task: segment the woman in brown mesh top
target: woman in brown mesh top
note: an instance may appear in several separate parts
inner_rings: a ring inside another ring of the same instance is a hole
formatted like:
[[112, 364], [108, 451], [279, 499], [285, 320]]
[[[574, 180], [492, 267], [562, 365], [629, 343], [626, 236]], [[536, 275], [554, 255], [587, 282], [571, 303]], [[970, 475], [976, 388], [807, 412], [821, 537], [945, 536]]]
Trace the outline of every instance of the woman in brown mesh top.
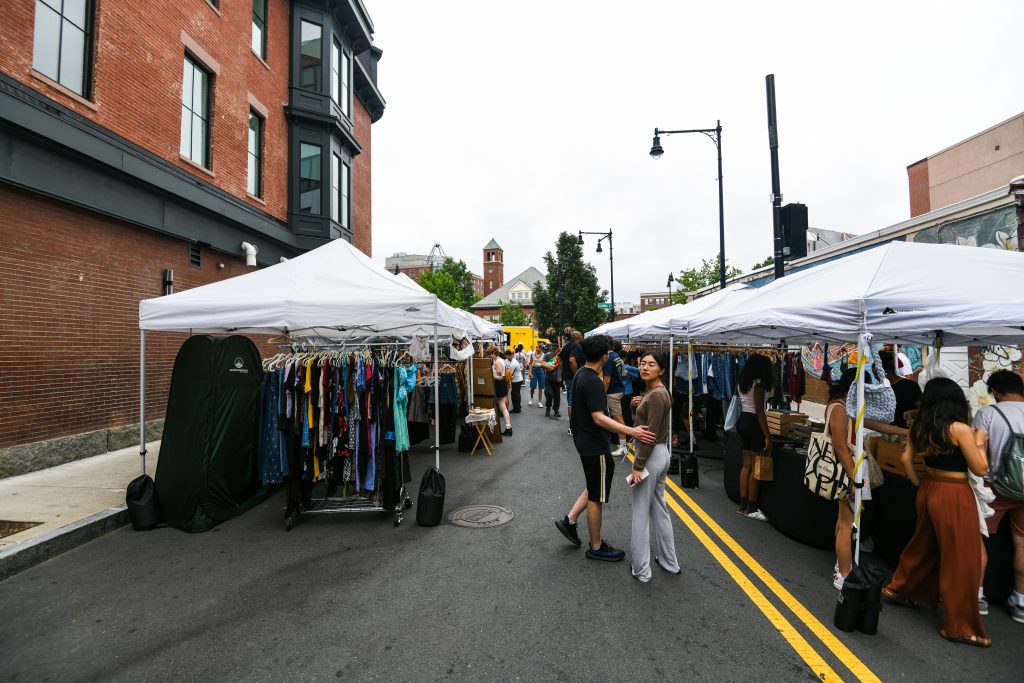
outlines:
[[[669, 369], [666, 354], [647, 351], [640, 358], [638, 366], [640, 378], [646, 385], [645, 395], [633, 399], [632, 405], [636, 409], [635, 426], [646, 425], [656, 436], [656, 442], [649, 445], [638, 443], [635, 461], [628, 481], [633, 488], [631, 551], [631, 573], [640, 582], [648, 582], [651, 578], [650, 555], [650, 528], [653, 524], [657, 553], [655, 560], [668, 574], [679, 574], [680, 568], [676, 557], [671, 520], [665, 498], [665, 481], [671, 455], [668, 446], [670, 419], [671, 397], [662, 380]], [[646, 469], [648, 477], [642, 477]]]

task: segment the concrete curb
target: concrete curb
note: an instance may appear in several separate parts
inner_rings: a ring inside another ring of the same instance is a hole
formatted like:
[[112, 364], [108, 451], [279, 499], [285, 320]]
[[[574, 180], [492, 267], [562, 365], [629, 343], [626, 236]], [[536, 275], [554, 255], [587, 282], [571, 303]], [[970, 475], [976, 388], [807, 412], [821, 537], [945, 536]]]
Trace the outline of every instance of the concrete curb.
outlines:
[[41, 536], [0, 551], [0, 582], [20, 572], [112, 531], [129, 522], [129, 516], [125, 505], [119, 505], [102, 511], [85, 518], [51, 531]]

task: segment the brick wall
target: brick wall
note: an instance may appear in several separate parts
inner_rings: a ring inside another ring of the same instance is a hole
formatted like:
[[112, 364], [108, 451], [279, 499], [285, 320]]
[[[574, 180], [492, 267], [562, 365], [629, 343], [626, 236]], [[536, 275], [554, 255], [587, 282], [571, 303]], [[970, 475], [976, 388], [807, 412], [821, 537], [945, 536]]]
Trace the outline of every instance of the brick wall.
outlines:
[[928, 160], [926, 159], [907, 167], [911, 217], [921, 215], [931, 211]]
[[371, 121], [369, 113], [358, 98], [353, 98], [353, 131], [362, 148], [362, 152], [353, 159], [352, 178], [353, 244], [368, 256], [372, 256], [371, 163]]
[[[132, 0], [101, 0], [97, 5], [92, 102], [87, 102], [35, 73], [32, 68], [35, 0], [11, 0], [4, 4], [4, 17], [0, 24], [0, 70], [120, 135], [283, 220], [287, 220], [287, 125], [282, 108], [288, 97], [289, 35], [290, 3], [286, 0], [268, 0], [266, 64], [251, 51], [251, 2], [223, 2], [217, 11], [205, 0], [177, 0], [173, 2], [139, 2]], [[221, 68], [213, 79], [211, 135], [212, 143], [212, 170], [208, 172], [179, 157], [184, 46], [181, 35], [184, 30]], [[246, 196], [249, 93], [270, 112], [265, 124], [264, 163], [264, 202]], [[358, 136], [368, 146], [369, 135]]]
[[[251, 271], [239, 257], [204, 248], [202, 269], [189, 268], [187, 243], [0, 184], [0, 307], [3, 311], [0, 331], [0, 448], [138, 422], [138, 301], [162, 294], [163, 270], [174, 269], [175, 292]], [[173, 360], [186, 335], [160, 332], [147, 334], [147, 420], [163, 418]], [[269, 349], [263, 338], [252, 337], [265, 355]]]

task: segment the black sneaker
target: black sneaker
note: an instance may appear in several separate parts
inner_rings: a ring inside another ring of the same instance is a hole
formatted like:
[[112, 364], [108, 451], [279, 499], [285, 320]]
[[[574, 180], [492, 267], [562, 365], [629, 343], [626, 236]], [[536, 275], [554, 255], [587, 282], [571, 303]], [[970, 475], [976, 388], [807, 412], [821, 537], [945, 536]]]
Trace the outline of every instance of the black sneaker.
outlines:
[[577, 546], [581, 546], [581, 541], [578, 535], [578, 524], [570, 523], [567, 516], [561, 520], [556, 521], [555, 524], [559, 531], [572, 543]]
[[572, 431], [570, 427], [568, 430], [567, 428], [567, 435], [572, 436]]
[[550, 417], [550, 409], [546, 409], [545, 413], [545, 417]]
[[600, 548], [596, 550], [589, 546], [585, 555], [591, 559], [613, 562], [622, 560], [626, 553], [609, 545], [606, 541], [602, 540]]
[[553, 414], [554, 418], [559, 419], [561, 418], [561, 415], [559, 411], [557, 410], [555, 410]]
[[511, 428], [507, 428], [502, 434], [504, 435], [502, 436], [511, 436], [513, 433]]

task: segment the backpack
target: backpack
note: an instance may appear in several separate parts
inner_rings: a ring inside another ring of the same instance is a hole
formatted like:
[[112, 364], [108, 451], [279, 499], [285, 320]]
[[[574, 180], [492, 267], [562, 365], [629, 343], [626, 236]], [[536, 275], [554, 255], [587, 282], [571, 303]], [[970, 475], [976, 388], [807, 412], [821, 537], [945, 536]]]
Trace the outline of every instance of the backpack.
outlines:
[[626, 370], [625, 364], [621, 357], [617, 356], [614, 360], [614, 365], [619, 374], [620, 379], [624, 380], [628, 380], [629, 376]]
[[997, 406], [993, 406], [996, 412], [1002, 417], [1010, 431], [1010, 435], [1001, 453], [998, 470], [990, 479], [993, 489], [1001, 496], [1018, 501], [1024, 501], [1024, 433], [1015, 432], [1010, 422], [1004, 413]]

